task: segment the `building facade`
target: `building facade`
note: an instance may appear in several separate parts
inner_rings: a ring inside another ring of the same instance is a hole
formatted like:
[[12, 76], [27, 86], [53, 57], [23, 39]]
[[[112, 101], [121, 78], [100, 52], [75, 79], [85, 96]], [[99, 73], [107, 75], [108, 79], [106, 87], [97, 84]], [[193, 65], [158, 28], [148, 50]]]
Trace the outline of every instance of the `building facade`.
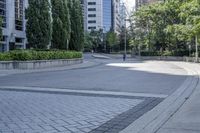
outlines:
[[112, 4], [112, 0], [103, 0], [103, 24], [104, 28], [103, 26], [105, 32], [109, 31], [109, 30], [113, 29], [113, 14], [112, 9], [113, 11], [112, 7], [113, 9]]
[[121, 19], [119, 18], [121, 18], [120, 9], [120, 0], [113, 0], [113, 12], [112, 10], [113, 14], [113, 31], [118, 34], [119, 34], [121, 30], [120, 23]]
[[125, 3], [121, 3], [120, 6], [120, 26], [122, 30], [122, 27], [126, 26], [127, 10], [127, 7], [126, 9]]
[[103, 14], [102, 10], [103, 6], [102, 4], [102, 0], [82, 0], [83, 15], [84, 19], [84, 30], [87, 31], [96, 30], [100, 29], [103, 25], [103, 20], [102, 16]]
[[82, 1], [84, 16], [84, 27], [85, 31], [97, 30], [102, 29], [106, 32], [111, 30], [117, 32], [119, 32], [120, 20], [120, 14], [119, 10], [120, 4], [120, 0], [84, 0]]
[[0, 15], [3, 19], [3, 39], [1, 40], [0, 47], [0, 52], [7, 51], [14, 49], [25, 49], [26, 47], [26, 42], [27, 42], [25, 30], [25, 24], [26, 22], [24, 12], [25, 14], [25, 9], [28, 5], [28, 0], [0, 0]]

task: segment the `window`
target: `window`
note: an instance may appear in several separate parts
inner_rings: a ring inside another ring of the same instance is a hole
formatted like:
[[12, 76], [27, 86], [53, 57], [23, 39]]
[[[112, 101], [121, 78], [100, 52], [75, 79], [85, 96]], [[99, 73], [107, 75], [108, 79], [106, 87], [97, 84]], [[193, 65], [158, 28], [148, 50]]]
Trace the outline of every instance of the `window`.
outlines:
[[88, 27], [88, 29], [92, 29], [90, 30], [95, 29], [96, 29], [96, 27]]
[[88, 23], [96, 23], [96, 20], [89, 20]]
[[15, 29], [18, 30], [23, 31], [23, 0], [15, 0]]
[[88, 17], [96, 17], [96, 14], [88, 14]]
[[88, 11], [96, 11], [96, 8], [88, 8]]
[[23, 39], [21, 38], [15, 38], [15, 42], [18, 43], [23, 43]]
[[88, 5], [96, 5], [96, 2], [88, 2]]

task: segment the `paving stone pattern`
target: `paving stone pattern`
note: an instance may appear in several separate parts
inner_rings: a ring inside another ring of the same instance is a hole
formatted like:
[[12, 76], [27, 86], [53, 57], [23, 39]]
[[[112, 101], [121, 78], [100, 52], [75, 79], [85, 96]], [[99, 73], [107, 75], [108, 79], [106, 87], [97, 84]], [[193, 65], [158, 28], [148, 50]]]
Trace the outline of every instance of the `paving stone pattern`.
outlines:
[[145, 101], [141, 103], [129, 110], [119, 115], [103, 124], [97, 128], [89, 132], [92, 133], [117, 133], [124, 129], [129, 125], [140, 117], [145, 113], [152, 109], [162, 101], [164, 100], [161, 98], [146, 98], [146, 100]]
[[95, 132], [100, 127], [107, 122], [114, 120], [128, 111], [129, 111], [138, 105], [141, 105], [141, 103], [144, 103], [144, 99], [117, 98], [113, 97], [84, 96], [72, 95], [49, 94], [41, 93], [24, 92], [4, 91], [0, 91], [0, 133], [55, 133], [59, 132], [68, 133], [78, 133]]

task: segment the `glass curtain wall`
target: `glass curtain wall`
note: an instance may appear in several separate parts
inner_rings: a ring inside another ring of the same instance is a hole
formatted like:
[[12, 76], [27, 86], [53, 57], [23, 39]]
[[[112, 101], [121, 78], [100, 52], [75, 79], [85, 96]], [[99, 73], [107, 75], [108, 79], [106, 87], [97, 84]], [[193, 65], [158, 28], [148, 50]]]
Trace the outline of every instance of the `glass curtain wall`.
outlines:
[[105, 32], [110, 30], [111, 28], [112, 30], [112, 0], [103, 0], [103, 24], [105, 29], [103, 30], [107, 30], [103, 32]]

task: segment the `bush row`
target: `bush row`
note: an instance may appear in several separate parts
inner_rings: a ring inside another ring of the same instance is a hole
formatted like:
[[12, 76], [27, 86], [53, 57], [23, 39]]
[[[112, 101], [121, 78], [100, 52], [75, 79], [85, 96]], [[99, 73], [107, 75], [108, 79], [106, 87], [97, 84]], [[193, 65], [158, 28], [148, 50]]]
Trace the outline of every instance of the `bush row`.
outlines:
[[82, 58], [82, 54], [81, 52], [69, 51], [61, 51], [57, 50], [51, 51], [43, 51], [27, 50], [17, 50], [8, 52], [2, 53], [0, 53], [0, 61], [7, 61], [14, 60], [19, 61], [36, 60], [44, 60], [61, 59], [69, 59], [78, 58]]
[[162, 54], [163, 53], [159, 52], [154, 51], [156, 52], [146, 51], [141, 51], [141, 56], [161, 56]]
[[189, 56], [189, 51], [181, 50], [177, 51], [166, 51], [162, 52], [156, 51], [152, 52], [154, 51], [142, 51], [141, 54], [143, 56]]

